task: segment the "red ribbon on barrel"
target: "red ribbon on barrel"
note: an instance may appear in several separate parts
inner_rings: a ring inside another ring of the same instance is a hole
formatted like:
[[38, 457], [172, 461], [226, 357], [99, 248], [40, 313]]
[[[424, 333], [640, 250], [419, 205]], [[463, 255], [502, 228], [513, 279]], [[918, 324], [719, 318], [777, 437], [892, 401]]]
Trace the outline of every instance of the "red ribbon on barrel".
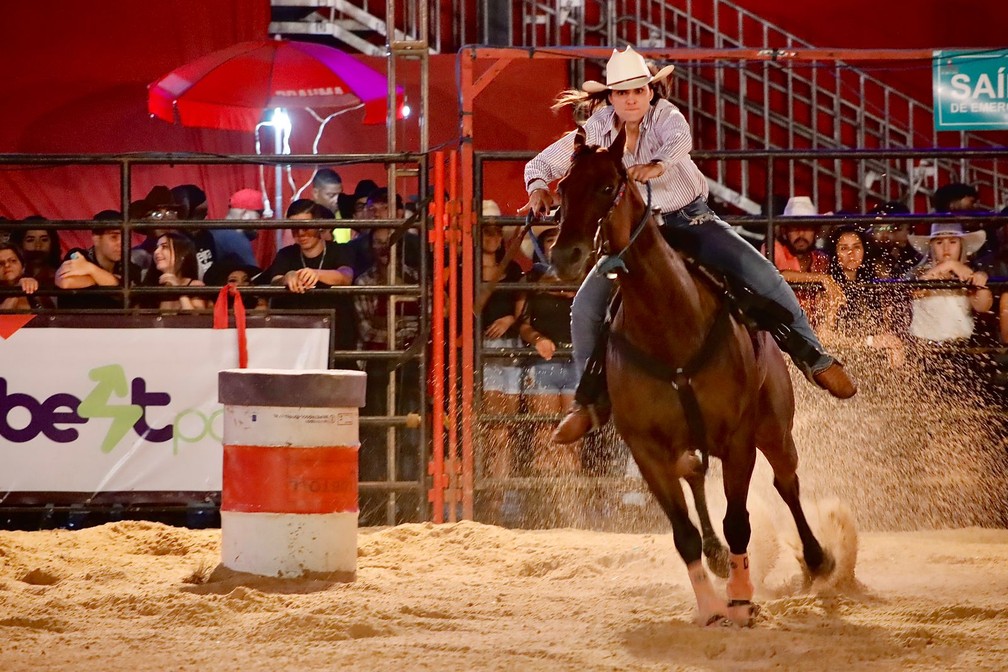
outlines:
[[237, 332], [239, 359], [239, 368], [243, 369], [247, 368], [248, 362], [246, 327], [246, 317], [244, 304], [241, 295], [234, 285], [227, 284], [222, 287], [215, 305], [213, 327], [215, 329], [229, 329], [228, 306], [228, 295], [234, 296], [234, 304], [235, 326]]

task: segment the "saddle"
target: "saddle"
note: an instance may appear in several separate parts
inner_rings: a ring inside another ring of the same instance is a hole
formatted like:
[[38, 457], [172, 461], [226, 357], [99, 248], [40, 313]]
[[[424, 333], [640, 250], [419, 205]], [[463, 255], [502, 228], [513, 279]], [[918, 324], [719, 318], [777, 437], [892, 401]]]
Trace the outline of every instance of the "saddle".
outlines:
[[[786, 308], [756, 293], [752, 289], [715, 269], [704, 266], [695, 260], [696, 239], [688, 235], [688, 229], [661, 225], [660, 230], [665, 241], [680, 254], [695, 278], [703, 278], [725, 295], [726, 299], [734, 306], [736, 318], [748, 328], [756, 346], [755, 332], [767, 331], [781, 349], [799, 362], [814, 362], [820, 355], [808, 343], [791, 329], [792, 316]], [[805, 370], [806, 377], [810, 375], [810, 370]]]

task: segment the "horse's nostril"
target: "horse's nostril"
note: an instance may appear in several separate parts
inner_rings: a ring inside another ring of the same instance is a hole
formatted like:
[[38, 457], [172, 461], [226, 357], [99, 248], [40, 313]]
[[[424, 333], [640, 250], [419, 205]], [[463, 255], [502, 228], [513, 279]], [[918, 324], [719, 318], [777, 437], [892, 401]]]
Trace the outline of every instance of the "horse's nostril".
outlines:
[[575, 246], [571, 251], [569, 259], [569, 262], [573, 264], [579, 262], [583, 256], [583, 252], [581, 246]]

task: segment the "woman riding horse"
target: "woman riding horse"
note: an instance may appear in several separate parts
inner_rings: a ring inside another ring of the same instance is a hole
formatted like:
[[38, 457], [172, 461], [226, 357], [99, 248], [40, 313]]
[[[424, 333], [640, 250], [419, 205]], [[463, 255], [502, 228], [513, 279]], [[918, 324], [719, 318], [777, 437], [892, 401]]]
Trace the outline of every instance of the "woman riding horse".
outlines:
[[[651, 184], [651, 207], [663, 213], [663, 234], [702, 265], [724, 274], [733, 286], [749, 289], [770, 308], [763, 315], [786, 312], [791, 318], [774, 325], [761, 324], [809, 378], [838, 398], [853, 397], [857, 388], [840, 363], [825, 352], [792, 291], [775, 267], [707, 206], [708, 184], [691, 157], [692, 136], [684, 115], [654, 85], [670, 75], [674, 66], [666, 66], [653, 75], [643, 58], [629, 46], [623, 51], [614, 50], [606, 68], [606, 84], [587, 80], [580, 91], [566, 91], [559, 96], [554, 108], [573, 105], [593, 113], [583, 126], [587, 144], [609, 146], [621, 130], [626, 137], [623, 161], [630, 179]], [[601, 267], [607, 260], [601, 259], [595, 269], [588, 273], [572, 304], [572, 337], [575, 363], [582, 374], [597, 344], [613, 282]], [[575, 132], [571, 131], [541, 152], [525, 166], [525, 180], [530, 201], [519, 211], [544, 216], [557, 201], [548, 184], [564, 176], [570, 168]], [[594, 426], [605, 423], [605, 410], [593, 408], [597, 400], [587, 393], [578, 395], [571, 410], [554, 431], [553, 440], [560, 443], [574, 442]], [[586, 258], [591, 250], [576, 248], [568, 252]]]
[[[676, 548], [683, 559], [696, 596], [699, 624], [712, 624], [727, 618], [738, 625], [751, 626], [756, 612], [748, 565], [748, 548], [751, 532], [746, 502], [758, 448], [773, 470], [775, 487], [790, 510], [802, 543], [802, 558], [811, 578], [829, 576], [836, 563], [816, 539], [805, 517], [799, 497], [798, 454], [792, 435], [794, 400], [791, 380], [783, 356], [766, 331], [752, 335], [735, 317], [723, 289], [664, 242], [657, 219], [636, 189], [628, 188], [630, 178], [623, 162], [625, 136], [622, 129], [608, 148], [585, 145], [583, 131], [576, 132], [571, 169], [558, 186], [564, 214], [561, 230], [553, 249], [559, 277], [570, 278], [584, 270], [585, 260], [570, 253], [579, 246], [590, 246], [597, 236], [622, 263], [616, 272], [623, 300], [613, 321], [605, 355], [614, 421], [651, 491], [670, 520]], [[727, 554], [714, 533], [704, 504], [703, 481], [708, 455], [721, 461], [726, 507], [723, 528]], [[714, 591], [700, 554], [707, 555], [710, 570], [727, 576], [727, 602]], [[686, 480], [693, 491], [701, 531], [692, 524], [679, 480]]]

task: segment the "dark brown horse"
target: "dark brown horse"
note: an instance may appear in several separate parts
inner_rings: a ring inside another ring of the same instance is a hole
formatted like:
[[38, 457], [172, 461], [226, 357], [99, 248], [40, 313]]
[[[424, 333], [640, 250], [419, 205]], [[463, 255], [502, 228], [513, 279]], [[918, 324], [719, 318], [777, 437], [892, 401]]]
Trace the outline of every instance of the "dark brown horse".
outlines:
[[[803, 547], [803, 559], [812, 576], [832, 572], [833, 562], [812, 533], [800, 505], [796, 447], [791, 434], [795, 403], [791, 380], [781, 352], [765, 331], [753, 336], [725, 310], [723, 293], [708, 278], [689, 269], [681, 256], [667, 244], [640, 194], [629, 180], [622, 161], [625, 138], [622, 131], [608, 149], [585, 145], [579, 130], [571, 168], [559, 185], [563, 214], [561, 231], [553, 249], [553, 260], [563, 278], [582, 277], [598, 232], [610, 254], [622, 253], [626, 268], [617, 273], [622, 303], [613, 323], [607, 353], [608, 386], [615, 425], [630, 449], [647, 484], [672, 523], [675, 546], [685, 562], [695, 592], [701, 624], [728, 618], [739, 624], [750, 625], [754, 611], [747, 552], [751, 531], [746, 502], [758, 448], [766, 457], [774, 472], [774, 485], [792, 513]], [[702, 445], [709, 446], [709, 454], [721, 460], [727, 507], [723, 527], [730, 554], [726, 600], [716, 594], [701, 560], [702, 551], [717, 558], [716, 537], [705, 528], [703, 539], [689, 519], [680, 477], [688, 481], [702, 506], [703, 473], [694, 451]]]

